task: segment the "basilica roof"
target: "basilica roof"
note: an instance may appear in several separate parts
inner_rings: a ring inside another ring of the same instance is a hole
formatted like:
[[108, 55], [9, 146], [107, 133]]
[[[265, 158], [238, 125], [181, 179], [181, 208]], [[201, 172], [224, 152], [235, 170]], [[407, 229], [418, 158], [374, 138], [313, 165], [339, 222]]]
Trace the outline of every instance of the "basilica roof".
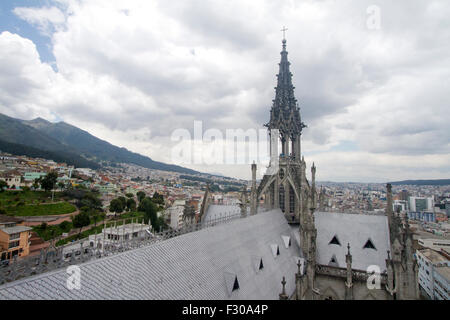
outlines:
[[0, 299], [278, 299], [278, 295], [281, 291], [281, 278], [286, 277], [286, 292], [290, 294], [295, 290], [294, 276], [296, 272], [299, 248], [296, 242], [291, 240], [291, 230], [280, 210], [272, 210], [245, 218], [240, 218], [218, 225], [182, 235], [132, 250], [80, 264], [80, 289], [68, 290], [67, 283], [69, 276], [65, 268], [22, 279], [0, 286]]

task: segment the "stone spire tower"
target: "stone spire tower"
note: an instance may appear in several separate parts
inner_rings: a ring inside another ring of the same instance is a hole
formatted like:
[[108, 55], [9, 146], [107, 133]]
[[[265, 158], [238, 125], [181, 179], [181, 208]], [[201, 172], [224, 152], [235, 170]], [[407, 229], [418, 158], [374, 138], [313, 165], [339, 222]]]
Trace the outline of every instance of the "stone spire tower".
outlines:
[[388, 282], [387, 289], [394, 300], [410, 300], [419, 298], [418, 283], [418, 268], [416, 259], [414, 256], [413, 239], [407, 218], [404, 224], [400, 215], [393, 212], [392, 199], [392, 188], [390, 184], [387, 184], [387, 204], [386, 213], [388, 220], [390, 235], [390, 250], [386, 261], [388, 277]]
[[299, 161], [300, 161], [301, 149], [300, 137], [303, 128], [306, 127], [301, 120], [298, 104], [294, 94], [294, 88], [292, 81], [292, 74], [290, 71], [290, 63], [288, 60], [288, 53], [286, 50], [286, 39], [282, 39], [282, 43], [281, 60], [279, 64], [279, 72], [277, 76], [277, 85], [275, 88], [275, 98], [270, 113], [270, 121], [265, 125], [269, 130], [278, 129], [279, 131], [282, 149], [280, 153], [286, 157], [290, 156]]
[[[270, 111], [270, 120], [264, 125], [268, 128], [270, 139], [270, 146], [271, 164], [268, 169], [257, 189], [257, 199], [264, 199], [264, 205], [267, 209], [280, 208], [290, 223], [300, 223], [302, 213], [309, 210], [307, 205], [310, 188], [302, 169], [305, 165], [301, 156], [301, 134], [305, 125], [301, 120], [300, 109], [294, 94], [294, 89], [286, 45], [286, 39], [283, 38], [282, 43], [281, 59], [279, 65], [279, 71], [277, 75], [277, 84], [275, 88], [275, 94]], [[282, 150], [277, 150], [280, 143]]]

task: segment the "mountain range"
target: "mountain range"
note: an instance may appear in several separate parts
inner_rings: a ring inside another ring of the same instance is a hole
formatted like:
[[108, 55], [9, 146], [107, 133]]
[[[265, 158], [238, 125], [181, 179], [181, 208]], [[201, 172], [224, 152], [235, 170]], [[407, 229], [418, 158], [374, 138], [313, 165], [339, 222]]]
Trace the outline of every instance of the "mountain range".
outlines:
[[0, 150], [6, 152], [18, 155], [25, 155], [33, 157], [39, 157], [52, 159], [59, 162], [63, 162], [80, 167], [99, 168], [102, 162], [113, 163], [126, 163], [138, 165], [146, 168], [167, 171], [177, 172], [189, 174], [198, 174], [199, 172], [179, 166], [155, 161], [148, 157], [130, 151], [125, 148], [117, 147], [106, 141], [100, 139], [83, 130], [64, 122], [53, 123], [41, 118], [37, 118], [32, 120], [24, 120], [13, 118], [0, 113]]

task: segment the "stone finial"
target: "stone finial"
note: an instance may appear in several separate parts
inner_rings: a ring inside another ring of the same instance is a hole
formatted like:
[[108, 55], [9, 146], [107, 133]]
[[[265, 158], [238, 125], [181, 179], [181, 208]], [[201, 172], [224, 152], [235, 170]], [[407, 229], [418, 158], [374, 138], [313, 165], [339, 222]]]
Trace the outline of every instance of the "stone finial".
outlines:
[[285, 277], [284, 275], [281, 282], [282, 286], [282, 292], [279, 296], [281, 301], [282, 300], [287, 300], [288, 298], [287, 294], [286, 293], [285, 287], [286, 283]]
[[297, 263], [298, 269], [298, 275], [301, 275], [301, 263], [299, 258]]
[[350, 255], [350, 245], [349, 242], [347, 247], [348, 249], [348, 253], [346, 254]]

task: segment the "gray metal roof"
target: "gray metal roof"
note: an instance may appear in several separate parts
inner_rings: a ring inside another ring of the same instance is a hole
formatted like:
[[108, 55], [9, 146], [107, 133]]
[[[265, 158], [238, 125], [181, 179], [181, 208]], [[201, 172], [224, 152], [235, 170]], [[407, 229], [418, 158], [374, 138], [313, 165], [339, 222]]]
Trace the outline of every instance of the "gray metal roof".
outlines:
[[[287, 281], [286, 290], [288, 294], [293, 293], [295, 288], [294, 278], [297, 267], [296, 263], [299, 250], [296, 241], [291, 241], [291, 246], [285, 247], [286, 237], [292, 237], [291, 230], [280, 210], [272, 210], [242, 219], [238, 219], [212, 227], [189, 233], [133, 250], [81, 264], [81, 290], [70, 290], [65, 286], [69, 276], [65, 268], [16, 281], [0, 286], [0, 299], [264, 299], [278, 299], [278, 295], [281, 291], [281, 280], [284, 275]], [[259, 259], [263, 259], [263, 269], [259, 270], [255, 265]], [[232, 291], [235, 277], [238, 277], [239, 289]], [[272, 245], [278, 245], [279, 255], [273, 256]]]
[[[319, 264], [328, 265], [334, 254], [339, 267], [346, 267], [345, 256], [347, 253], [347, 244], [350, 243], [350, 251], [352, 255], [352, 269], [362, 270], [366, 271], [369, 265], [378, 265], [382, 273], [386, 268], [387, 250], [390, 250], [389, 231], [387, 217], [382, 215], [348, 214], [343, 213], [315, 212], [315, 224], [317, 231], [317, 261]], [[363, 248], [369, 238], [377, 249]], [[335, 235], [339, 241], [340, 245], [329, 243]]]

